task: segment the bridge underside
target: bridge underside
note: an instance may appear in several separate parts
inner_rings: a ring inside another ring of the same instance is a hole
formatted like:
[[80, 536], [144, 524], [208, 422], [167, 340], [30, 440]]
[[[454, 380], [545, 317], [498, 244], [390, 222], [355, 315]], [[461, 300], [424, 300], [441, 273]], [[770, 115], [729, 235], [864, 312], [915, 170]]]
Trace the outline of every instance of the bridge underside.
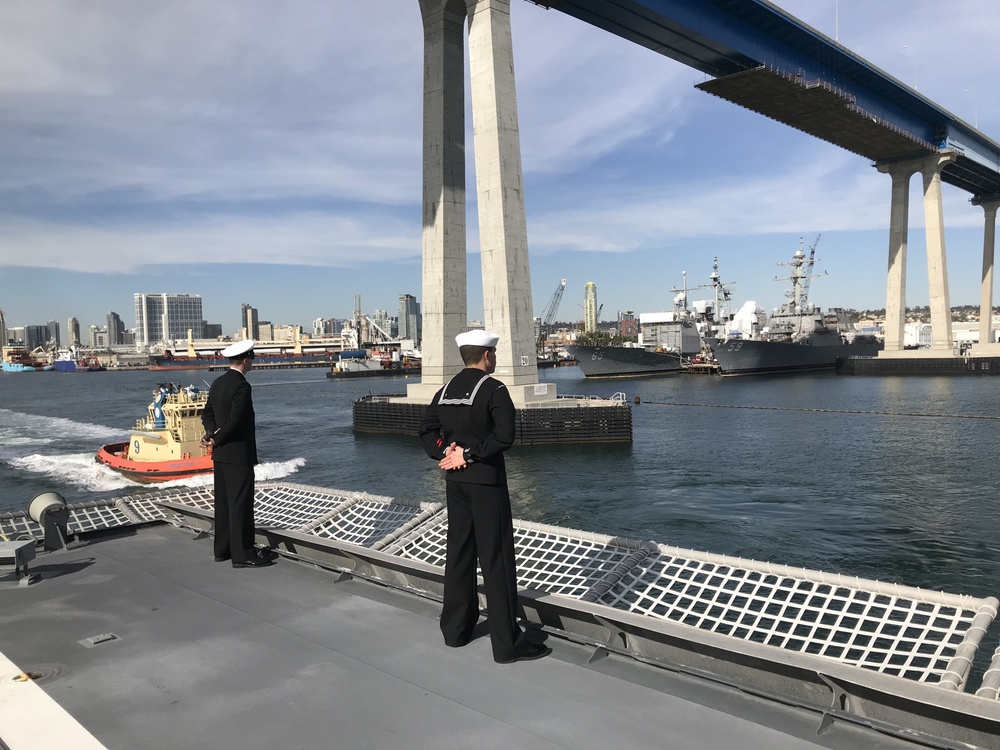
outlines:
[[[821, 80], [806, 81], [800, 76], [783, 73], [761, 66], [697, 84], [697, 88], [761, 114], [877, 162], [883, 162], [929, 155], [940, 151], [937, 146], [914, 136], [858, 106], [853, 97]], [[956, 161], [944, 167], [941, 174], [941, 180], [976, 195], [1000, 194], [1000, 175], [959, 154]]]

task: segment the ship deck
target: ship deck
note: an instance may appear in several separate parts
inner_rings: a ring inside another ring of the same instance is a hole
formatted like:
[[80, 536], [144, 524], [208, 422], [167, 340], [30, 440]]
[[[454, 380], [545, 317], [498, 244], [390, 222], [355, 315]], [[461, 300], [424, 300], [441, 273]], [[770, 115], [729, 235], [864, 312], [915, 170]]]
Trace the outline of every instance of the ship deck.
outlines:
[[[792, 750], [802, 748], [914, 748], [914, 743], [846, 722], [833, 722], [819, 735], [820, 716], [814, 711], [748, 694], [732, 686], [653, 666], [614, 653], [591, 663], [593, 648], [548, 635], [553, 655], [535, 662], [495, 665], [485, 634], [461, 650], [444, 647], [437, 626], [438, 603], [428, 598], [287, 559], [265, 569], [239, 570], [212, 561], [212, 539], [161, 523], [85, 534], [83, 547], [39, 554], [30, 567], [43, 580], [27, 587], [0, 577], [0, 746], [15, 750], [75, 749], [288, 748], [569, 748], [648, 747]], [[13, 676], [20, 670], [37, 673], [35, 682], [14, 683]]]

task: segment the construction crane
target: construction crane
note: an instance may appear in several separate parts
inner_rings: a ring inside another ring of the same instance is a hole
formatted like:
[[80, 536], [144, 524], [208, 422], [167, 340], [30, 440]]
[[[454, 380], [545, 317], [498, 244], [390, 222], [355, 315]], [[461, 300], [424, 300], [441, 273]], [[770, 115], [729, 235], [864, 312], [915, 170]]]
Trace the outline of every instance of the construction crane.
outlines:
[[551, 299], [541, 320], [542, 329], [544, 331], [553, 324], [557, 312], [568, 280], [564, 278], [560, 282], [552, 296]]
[[556, 289], [540, 321], [539, 332], [539, 336], [536, 346], [539, 352], [543, 349], [543, 344], [554, 321], [568, 280], [562, 279]]
[[369, 315], [363, 315], [364, 320], [382, 336], [382, 342], [389, 342], [393, 340], [393, 338], [390, 333], [377, 324]]

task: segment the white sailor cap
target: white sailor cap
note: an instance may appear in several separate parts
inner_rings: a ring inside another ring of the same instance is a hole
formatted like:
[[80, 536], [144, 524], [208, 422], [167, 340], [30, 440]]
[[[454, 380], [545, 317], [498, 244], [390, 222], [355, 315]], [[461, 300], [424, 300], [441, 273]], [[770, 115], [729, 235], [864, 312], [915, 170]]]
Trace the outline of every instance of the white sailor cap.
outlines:
[[249, 353], [253, 350], [255, 343], [253, 339], [247, 339], [232, 344], [221, 351], [222, 356], [230, 359], [240, 357]]
[[456, 342], [459, 347], [466, 346], [478, 346], [490, 348], [496, 346], [499, 340], [499, 335], [480, 329], [476, 329], [464, 332], [456, 336]]

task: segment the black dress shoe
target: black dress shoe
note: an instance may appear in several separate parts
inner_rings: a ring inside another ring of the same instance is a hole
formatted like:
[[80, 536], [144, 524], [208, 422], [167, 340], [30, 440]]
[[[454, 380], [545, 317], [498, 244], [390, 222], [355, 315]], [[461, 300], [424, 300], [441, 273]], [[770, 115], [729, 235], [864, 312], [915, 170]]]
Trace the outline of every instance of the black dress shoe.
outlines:
[[232, 558], [228, 555], [224, 556], [215, 556], [214, 559], [215, 562], [224, 562], [229, 560]]
[[258, 556], [252, 556], [244, 561], [233, 561], [231, 565], [235, 568], [246, 568], [270, 566], [275, 563], [271, 560], [267, 560], [263, 559]]
[[274, 550], [270, 548], [258, 548], [255, 553], [262, 559], [271, 560], [275, 560], [279, 557], [279, 553]]
[[552, 652], [552, 648], [538, 644], [527, 643], [518, 648], [516, 655], [512, 658], [504, 660], [499, 659], [495, 659], [496, 662], [502, 664], [508, 664], [520, 661], [528, 661], [542, 658], [548, 655]]

